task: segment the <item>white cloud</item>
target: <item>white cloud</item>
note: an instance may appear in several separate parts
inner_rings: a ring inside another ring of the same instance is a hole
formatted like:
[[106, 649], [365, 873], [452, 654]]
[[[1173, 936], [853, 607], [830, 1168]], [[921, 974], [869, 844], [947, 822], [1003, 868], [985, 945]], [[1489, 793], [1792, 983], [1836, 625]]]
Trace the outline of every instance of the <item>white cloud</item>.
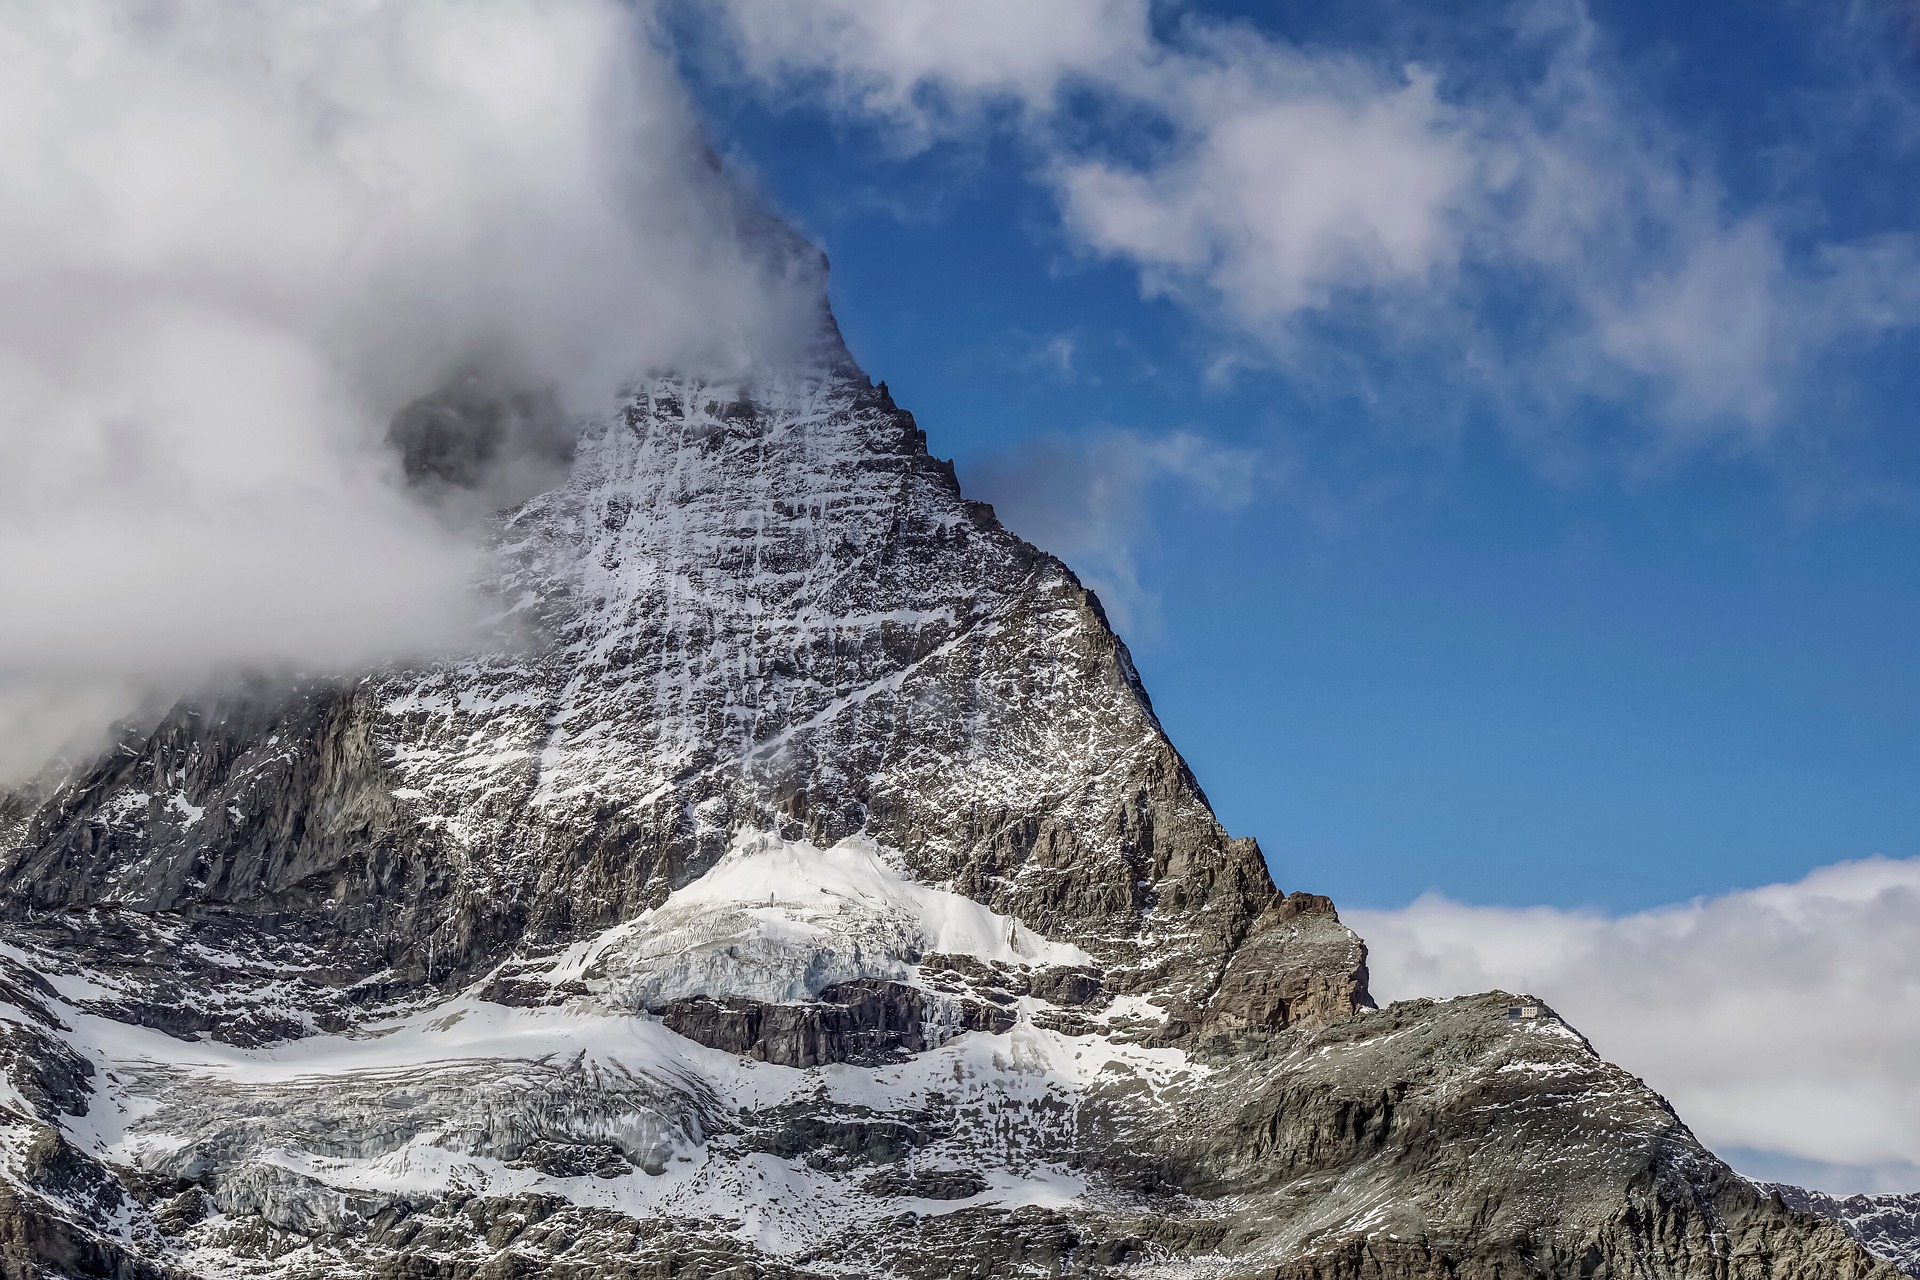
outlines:
[[916, 146], [951, 132], [996, 100], [1009, 99], [1035, 112], [1053, 108], [1063, 90], [1090, 76], [1130, 76], [1155, 56], [1147, 0], [978, 0], [961, 6], [937, 0], [803, 0], [723, 0], [732, 53], [747, 74], [765, 82], [808, 81], [848, 110], [874, 115], [906, 130]]
[[812, 297], [786, 285], [779, 254], [743, 247], [738, 229], [752, 211], [712, 164], [672, 71], [650, 44], [641, 13], [617, 0], [295, 0], [271, 4], [70, 2], [9, 5], [0, 32], [0, 425], [0, 772], [15, 772], [62, 731], [58, 707], [113, 704], [144, 683], [181, 684], [235, 663], [337, 668], [459, 641], [469, 614], [470, 543], [402, 493], [381, 438], [395, 412], [474, 361], [555, 397], [562, 414], [607, 406], [624, 380], [657, 365], [734, 366], [793, 336]]
[[1820, 868], [1798, 881], [1620, 917], [1555, 909], [1475, 907], [1430, 894], [1399, 911], [1344, 911], [1343, 916], [1369, 941], [1375, 993], [1381, 1000], [1501, 989], [1540, 995], [1591, 1039], [1597, 1048], [1666, 1095], [1700, 1136], [1746, 1171], [1763, 1174], [1815, 1167], [1835, 1191], [1920, 1189], [1920, 1000], [1920, 860], [1873, 859]]
[[1160, 163], [1143, 169], [1097, 161], [1064, 161], [1054, 176], [1067, 227], [1096, 252], [1129, 259], [1139, 265], [1151, 287], [1177, 292], [1190, 279], [1227, 303], [1242, 323], [1255, 326], [1329, 303], [1335, 290], [1423, 281], [1452, 267], [1461, 250], [1452, 215], [1473, 168], [1426, 74], [1393, 86], [1361, 82], [1342, 89], [1289, 55], [1281, 67], [1249, 67], [1223, 57], [1221, 62], [1189, 64], [1175, 84], [1182, 121], [1197, 125], [1195, 136]]
[[[1379, 343], [1385, 369], [1414, 358], [1499, 405], [1522, 438], [1574, 399], [1594, 396], [1647, 409], [1655, 455], [1716, 444], [1757, 447], [1772, 437], [1811, 365], [1835, 345], [1920, 323], [1920, 256], [1911, 242], [1810, 245], [1794, 240], [1779, 209], [1733, 207], [1697, 144], [1632, 93], [1580, 2], [1553, 0], [1520, 8], [1515, 26], [1477, 48], [1436, 49], [1423, 67], [1389, 61], [1381, 49], [1299, 48], [1242, 24], [1173, 16], [1157, 35], [1145, 3], [1099, 2], [995, 8], [824, 0], [726, 0], [726, 26], [748, 76], [783, 93], [811, 89], [844, 112], [893, 125], [909, 147], [1008, 120], [1033, 151], [1036, 176], [1055, 192], [1066, 234], [1084, 251], [1134, 265], [1146, 290], [1169, 295], [1308, 374], [1353, 357], [1357, 331]], [[1870, 273], [1845, 268], [1866, 256], [1879, 263]]]
[[1138, 557], [1144, 541], [1152, 537], [1155, 496], [1169, 486], [1184, 498], [1221, 511], [1245, 506], [1265, 465], [1254, 455], [1184, 431], [1156, 435], [1114, 430], [1037, 440], [1010, 451], [978, 459], [963, 468], [967, 491], [992, 504], [999, 518], [1015, 533], [1062, 557], [1099, 596], [1116, 626], [1129, 634], [1153, 625], [1159, 600], [1139, 582]]

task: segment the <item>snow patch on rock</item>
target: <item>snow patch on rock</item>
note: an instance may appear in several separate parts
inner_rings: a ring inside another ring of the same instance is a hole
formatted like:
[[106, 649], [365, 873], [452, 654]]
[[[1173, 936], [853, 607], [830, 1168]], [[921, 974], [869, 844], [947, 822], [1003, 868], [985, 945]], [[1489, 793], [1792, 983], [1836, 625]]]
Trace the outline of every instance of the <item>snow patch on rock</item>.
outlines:
[[1092, 958], [1077, 946], [1049, 940], [972, 899], [910, 880], [887, 849], [859, 835], [826, 848], [765, 834], [741, 834], [711, 871], [671, 894], [664, 904], [565, 953], [547, 977], [553, 982], [583, 978], [614, 1007], [636, 1011], [688, 996], [739, 997], [771, 1003], [810, 999], [834, 984], [859, 978], [910, 981], [921, 958], [930, 953], [965, 954], [987, 961], [1040, 966], [1090, 964]]

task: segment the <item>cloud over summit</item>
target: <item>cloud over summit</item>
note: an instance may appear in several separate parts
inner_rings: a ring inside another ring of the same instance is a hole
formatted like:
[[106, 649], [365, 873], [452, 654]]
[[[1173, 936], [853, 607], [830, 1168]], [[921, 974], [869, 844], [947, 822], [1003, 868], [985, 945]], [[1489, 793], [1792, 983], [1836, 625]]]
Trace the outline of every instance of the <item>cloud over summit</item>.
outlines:
[[741, 238], [752, 204], [714, 165], [674, 74], [650, 41], [643, 13], [613, 0], [463, 0], [125, 4], [14, 5], [0, 31], [0, 316], [0, 690], [1, 773], [27, 768], [81, 707], [85, 720], [147, 685], [173, 686], [239, 663], [336, 668], [460, 642], [471, 613], [472, 543], [406, 497], [383, 438], [395, 413], [478, 361], [580, 415], [611, 405], [623, 381], [655, 367], [736, 369], [793, 339], [810, 320], [818, 281], [791, 278], [796, 264]]

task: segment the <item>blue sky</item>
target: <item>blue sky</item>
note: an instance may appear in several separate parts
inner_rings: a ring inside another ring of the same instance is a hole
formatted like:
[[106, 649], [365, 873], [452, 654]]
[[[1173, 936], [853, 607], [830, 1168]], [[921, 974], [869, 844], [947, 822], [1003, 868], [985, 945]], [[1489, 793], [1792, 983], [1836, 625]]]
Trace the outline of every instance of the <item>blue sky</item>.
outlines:
[[[1258, 836], [1281, 880], [1359, 907], [1400, 905], [1432, 887], [1467, 901], [1628, 909], [1779, 880], [1840, 859], [1920, 854], [1920, 661], [1916, 661], [1914, 309], [1908, 292], [1920, 80], [1899, 6], [1752, 4], [1158, 6], [1154, 48], [1190, 51], [1212, 31], [1277, 53], [1283, 80], [1341, 60], [1372, 69], [1385, 96], [1428, 74], [1442, 108], [1507, 118], [1487, 133], [1560, 139], [1625, 212], [1574, 267], [1551, 249], [1516, 267], [1495, 244], [1526, 233], [1483, 210], [1439, 282], [1333, 278], [1320, 299], [1277, 315], [1234, 297], [1237, 286], [1075, 226], [1057, 173], [1092, 154], [1120, 169], [1178, 164], [1180, 125], [1065, 72], [1046, 105], [968, 82], [966, 65], [849, 67], [844, 49], [806, 61], [787, 37], [776, 70], [687, 41], [684, 63], [718, 150], [831, 255], [835, 308], [857, 356], [916, 416], [968, 485], [1104, 591], [1168, 727], [1233, 832]], [[1594, 332], [1561, 323], [1584, 275], [1658, 281], [1689, 237], [1727, 245], [1763, 225], [1774, 256], [1755, 271], [1785, 317], [1755, 360], [1710, 346], [1751, 312], [1738, 282], [1597, 373]], [[1881, 252], [1865, 293], [1822, 294], [1834, 248]], [[1781, 339], [1800, 314], [1849, 307], [1872, 317]], [[1578, 62], [1576, 89], [1547, 83], [1554, 60]], [[1217, 245], [1220, 272], [1258, 271]]]

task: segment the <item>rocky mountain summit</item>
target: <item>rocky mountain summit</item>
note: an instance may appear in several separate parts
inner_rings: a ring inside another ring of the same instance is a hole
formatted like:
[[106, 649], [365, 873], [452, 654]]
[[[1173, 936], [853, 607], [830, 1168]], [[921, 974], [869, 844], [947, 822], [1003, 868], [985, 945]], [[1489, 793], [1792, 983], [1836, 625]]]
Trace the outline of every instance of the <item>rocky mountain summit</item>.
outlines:
[[[493, 586], [504, 644], [487, 655], [286, 686], [262, 681], [183, 704], [88, 765], [0, 800], [0, 1277], [635, 1277], [1262, 1276], [1282, 1280], [1559, 1277], [1817, 1280], [1897, 1276], [1840, 1224], [1730, 1173], [1649, 1090], [1543, 1007], [1521, 1018], [1508, 994], [1373, 1006], [1362, 945], [1324, 897], [1277, 890], [1258, 848], [1221, 830], [1095, 599], [1063, 565], [1004, 530], [831, 335], [812, 365], [733, 386], [659, 376], [578, 437], [565, 482], [500, 517]], [[434, 473], [443, 439], [410, 435], [409, 468]]]

